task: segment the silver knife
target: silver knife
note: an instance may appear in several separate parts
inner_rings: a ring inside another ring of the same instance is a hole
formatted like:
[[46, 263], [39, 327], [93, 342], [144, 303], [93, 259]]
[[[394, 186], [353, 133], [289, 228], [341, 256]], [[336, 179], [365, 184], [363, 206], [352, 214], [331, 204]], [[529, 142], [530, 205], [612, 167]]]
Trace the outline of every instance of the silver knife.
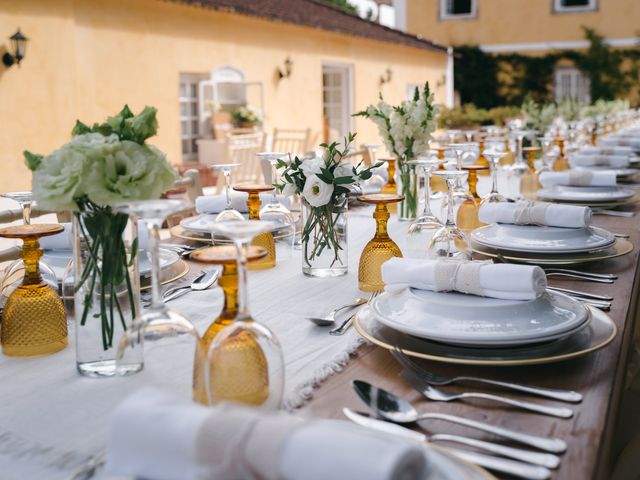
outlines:
[[[456, 456], [464, 460], [482, 467], [498, 472], [509, 474], [520, 478], [532, 480], [545, 480], [551, 477], [551, 471], [544, 467], [498, 457], [467, 451], [452, 449], [447, 447], [446, 450]], [[394, 424], [362, 415], [348, 408], [343, 408], [343, 414], [350, 420], [355, 423], [364, 427], [399, 437], [418, 443], [425, 444], [429, 443], [427, 436], [396, 424]]]

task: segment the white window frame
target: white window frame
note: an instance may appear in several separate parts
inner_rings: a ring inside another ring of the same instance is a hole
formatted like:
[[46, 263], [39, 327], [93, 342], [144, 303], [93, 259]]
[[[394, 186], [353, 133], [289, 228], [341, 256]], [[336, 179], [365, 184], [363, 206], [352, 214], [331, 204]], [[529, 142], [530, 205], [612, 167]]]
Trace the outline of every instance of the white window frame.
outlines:
[[[187, 85], [187, 97], [183, 97], [179, 92], [179, 107], [180, 129], [180, 148], [182, 163], [197, 162], [198, 158], [197, 146], [193, 148], [193, 141], [200, 139], [202, 136], [202, 126], [199, 120], [199, 105], [198, 84], [203, 78], [207, 78], [205, 74], [181, 73], [179, 79], [179, 89], [183, 83]], [[183, 152], [182, 142], [186, 140], [191, 143], [187, 153]], [[186, 105], [186, 115], [183, 115], [181, 109], [182, 105]], [[195, 95], [191, 96], [191, 87], [195, 85]], [[185, 132], [182, 127], [183, 122], [186, 122], [187, 129]], [[192, 131], [194, 123], [197, 125], [196, 132]], [[192, 107], [195, 104], [195, 114]]]
[[562, 0], [553, 0], [554, 13], [572, 13], [589, 12], [597, 10], [598, 0], [588, 0], [589, 5], [585, 6], [562, 6]]
[[[324, 74], [325, 70], [341, 70], [344, 74], [344, 81], [342, 86], [343, 90], [342, 115], [343, 132], [338, 132], [342, 136], [353, 130], [353, 122], [354, 104], [353, 65], [349, 64], [329, 62], [322, 62], [322, 73]], [[343, 142], [342, 138], [330, 139], [330, 141], [338, 141]], [[324, 85], [322, 85], [323, 89], [323, 98], [324, 96]], [[323, 100], [323, 114], [324, 112], [324, 98]]]
[[468, 14], [449, 14], [447, 11], [447, 4], [449, 0], [440, 0], [439, 4], [439, 8], [440, 20], [472, 19], [477, 17], [478, 0], [471, 0], [471, 12]]
[[[574, 67], [564, 66], [560, 66], [555, 69], [554, 76], [554, 97], [556, 101], [560, 101], [565, 98], [574, 98], [580, 101], [590, 103], [589, 81], [580, 70]], [[562, 81], [562, 77], [568, 75], [569, 75], [569, 95], [565, 95], [564, 91], [560, 91], [560, 85]]]

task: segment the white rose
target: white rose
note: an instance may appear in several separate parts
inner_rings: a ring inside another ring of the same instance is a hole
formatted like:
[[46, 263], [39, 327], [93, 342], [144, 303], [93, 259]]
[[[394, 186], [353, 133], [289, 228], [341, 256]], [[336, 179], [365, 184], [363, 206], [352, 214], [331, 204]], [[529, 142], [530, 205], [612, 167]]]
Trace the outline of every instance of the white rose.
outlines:
[[33, 174], [32, 188], [34, 199], [40, 208], [56, 211], [74, 211], [78, 209], [75, 199], [83, 195], [84, 180], [87, 174], [87, 157], [69, 143], [44, 158], [40, 166]]
[[301, 169], [305, 176], [308, 179], [314, 175], [320, 173], [322, 167], [324, 167], [324, 161], [320, 158], [311, 158], [313, 159], [308, 159], [302, 162], [300, 166], [300, 171]]
[[331, 184], [328, 184], [322, 181], [316, 174], [307, 178], [302, 194], [305, 200], [313, 207], [320, 207], [326, 205], [330, 201], [335, 187]]

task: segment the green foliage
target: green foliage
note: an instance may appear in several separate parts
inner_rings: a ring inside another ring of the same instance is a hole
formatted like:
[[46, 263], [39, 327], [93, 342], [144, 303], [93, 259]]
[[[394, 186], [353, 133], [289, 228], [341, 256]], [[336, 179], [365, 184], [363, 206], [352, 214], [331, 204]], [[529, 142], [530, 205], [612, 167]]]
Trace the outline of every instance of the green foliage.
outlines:
[[347, 0], [322, 0], [322, 2], [336, 7], [349, 13], [356, 15], [358, 14], [357, 8]]
[[99, 133], [105, 136], [108, 136], [113, 134], [117, 135], [119, 140], [127, 140], [143, 145], [146, 139], [155, 135], [157, 131], [158, 125], [156, 116], [157, 112], [157, 108], [146, 106], [138, 115], [134, 115], [126, 104], [121, 111], [114, 116], [110, 117], [102, 124], [94, 123], [92, 128], [78, 119], [71, 133], [73, 137], [89, 133]]
[[584, 28], [585, 36], [591, 46], [585, 51], [556, 51], [540, 56], [529, 56], [516, 53], [494, 55], [486, 53], [476, 46], [456, 46], [455, 71], [455, 84], [460, 96], [462, 104], [472, 103], [481, 108], [490, 108], [501, 105], [521, 105], [528, 95], [534, 102], [547, 103], [553, 100], [552, 92], [554, 71], [558, 61], [564, 59], [572, 61], [591, 81], [591, 101], [599, 99], [609, 100], [628, 96], [639, 89], [640, 73], [640, 49], [615, 49], [606, 45], [603, 38], [592, 29]]
[[478, 108], [472, 104], [466, 104], [461, 107], [457, 107], [452, 109], [442, 109], [438, 117], [438, 128], [454, 129], [463, 128], [463, 129], [476, 128], [485, 125], [504, 125], [507, 120], [519, 116], [520, 112], [520, 108], [513, 106], [496, 107], [491, 109], [486, 109]]

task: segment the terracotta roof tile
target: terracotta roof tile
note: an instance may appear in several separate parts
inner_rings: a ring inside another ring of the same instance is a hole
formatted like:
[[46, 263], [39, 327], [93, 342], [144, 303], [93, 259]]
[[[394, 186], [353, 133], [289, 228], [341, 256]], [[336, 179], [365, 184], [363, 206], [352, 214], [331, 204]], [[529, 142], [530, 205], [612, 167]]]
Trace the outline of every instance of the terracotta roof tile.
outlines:
[[445, 47], [428, 40], [366, 20], [318, 0], [168, 0], [198, 7], [223, 11], [301, 25], [349, 35], [368, 38], [380, 41], [405, 45], [417, 48], [441, 51], [447, 51]]

